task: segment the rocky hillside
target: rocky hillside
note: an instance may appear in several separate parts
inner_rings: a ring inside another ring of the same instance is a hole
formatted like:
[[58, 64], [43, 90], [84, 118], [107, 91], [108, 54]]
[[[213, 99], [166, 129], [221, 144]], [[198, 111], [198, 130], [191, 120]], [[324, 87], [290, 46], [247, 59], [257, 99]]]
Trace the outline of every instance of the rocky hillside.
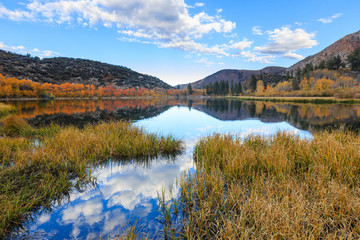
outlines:
[[[252, 75], [266, 75], [270, 80], [272, 77], [275, 82], [277, 77], [276, 74], [277, 74], [284, 71], [286, 69], [282, 67], [270, 66], [272, 67], [267, 67], [260, 70], [241, 70], [227, 69], [219, 71], [200, 80], [192, 83], [192, 87], [195, 88], [204, 88], [207, 84], [218, 82], [222, 80], [228, 81], [229, 83], [233, 82], [235, 84], [239, 82], [243, 83], [244, 82], [251, 78]], [[180, 85], [180, 88], [183, 88], [187, 86], [187, 84], [183, 84], [185, 85]]]
[[0, 73], [6, 76], [21, 79], [28, 79], [37, 82], [59, 84], [67, 82], [74, 83], [89, 84], [93, 84], [96, 86], [101, 86], [110, 85], [121, 88], [141, 87], [150, 88], [164, 88], [168, 89], [173, 87], [155, 77], [148, 75], [136, 72], [128, 68], [89, 60], [79, 59], [61, 57], [40, 59], [36, 57], [26, 56], [0, 50]]
[[319, 65], [324, 59], [325, 61], [330, 57], [336, 56], [340, 56], [342, 61], [346, 62], [347, 56], [355, 50], [355, 49], [360, 48], [360, 31], [357, 32], [352, 34], [350, 34], [337, 41], [320, 52], [314, 55], [308, 57], [288, 68], [287, 71], [293, 71], [295, 72], [298, 68], [302, 69], [307, 65], [305, 64], [312, 63], [314, 67], [315, 66]]

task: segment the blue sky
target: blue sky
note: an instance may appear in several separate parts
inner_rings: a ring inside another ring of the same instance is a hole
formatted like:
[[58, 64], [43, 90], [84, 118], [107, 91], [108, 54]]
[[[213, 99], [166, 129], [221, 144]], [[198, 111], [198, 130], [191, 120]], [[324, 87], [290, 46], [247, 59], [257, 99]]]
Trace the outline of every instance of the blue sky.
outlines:
[[289, 0], [265, 0], [259, 1], [225, 0], [221, 1], [209, 0], [66, 0], [0, 0], [0, 48], [19, 53], [29, 53], [34, 56], [47, 57], [61, 56], [90, 59], [128, 67], [136, 71], [156, 76], [172, 85], [196, 81], [221, 69], [258, 69], [274, 65], [288, 67], [305, 57], [316, 53], [346, 35], [360, 30], [360, 0], [345, 0], [341, 2], [332, 0], [305, 0], [301, 1]]

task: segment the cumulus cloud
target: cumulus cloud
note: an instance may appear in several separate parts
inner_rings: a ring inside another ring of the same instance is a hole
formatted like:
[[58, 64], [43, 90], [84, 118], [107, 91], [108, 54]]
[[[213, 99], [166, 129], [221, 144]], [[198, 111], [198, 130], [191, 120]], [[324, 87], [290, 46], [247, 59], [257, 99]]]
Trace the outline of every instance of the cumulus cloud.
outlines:
[[23, 46], [10, 46], [6, 45], [2, 42], [0, 42], [0, 49], [7, 51], [14, 52], [22, 54], [30, 54], [34, 56], [37, 56], [41, 58], [48, 57], [52, 57], [57, 56], [60, 54], [58, 53], [53, 51], [47, 50], [40, 50], [36, 48], [32, 49], [28, 49]]
[[334, 14], [334, 15], [329, 17], [323, 18], [318, 19], [318, 21], [323, 22], [321, 23], [328, 24], [334, 22], [332, 21], [340, 17], [340, 15], [341, 17], [343, 13], [336, 13], [338, 14]]
[[244, 38], [243, 40], [238, 42], [232, 43], [232, 46], [231, 44], [230, 48], [235, 49], [244, 50], [246, 48], [252, 47], [251, 46], [253, 43], [253, 41], [249, 41], [248, 39]]
[[248, 59], [248, 62], [252, 62], [269, 63], [274, 63], [273, 61], [275, 58], [275, 56], [271, 55], [260, 55], [256, 53], [249, 51], [243, 51], [239, 54], [237, 55], [233, 55], [238, 57], [239, 56], [244, 57]]
[[284, 27], [276, 29], [272, 31], [267, 31], [267, 33], [271, 42], [266, 45], [253, 48], [263, 54], [281, 55], [284, 57], [295, 59], [293, 58], [299, 59], [304, 57], [293, 52], [297, 50], [305, 48], [311, 48], [319, 43], [313, 39], [315, 37], [315, 33], [308, 33], [304, 30], [299, 28], [292, 31], [289, 26], [284, 26]]
[[0, 3], [0, 18], [5, 18], [14, 21], [21, 21], [30, 20], [34, 19], [34, 16], [32, 12], [25, 11], [19, 10], [10, 10], [6, 8]]
[[292, 59], [296, 59], [301, 60], [305, 58], [302, 56], [302, 55], [291, 52], [287, 52], [287, 53], [282, 54], [283, 57]]
[[[219, 54], [217, 50], [194, 41], [202, 38], [204, 35], [214, 33], [229, 33], [237, 26], [234, 22], [226, 20], [218, 15], [222, 11], [218, 11], [217, 15], [212, 16], [202, 11], [193, 15], [188, 12], [189, 6], [185, 4], [184, 0], [153, 0], [155, 1], [141, 0], [132, 1], [124, 0], [69, 0], [47, 1], [33, 0], [29, 3], [25, 4], [26, 10], [10, 10], [0, 5], [0, 17], [19, 21], [23, 20], [36, 21], [41, 21], [60, 24], [67, 23], [69, 24], [74, 23], [93, 27], [99, 25], [107, 27], [115, 27], [119, 29], [118, 33], [149, 40], [163, 47], [173, 47], [181, 49], [193, 51], [199, 49], [201, 53]], [[204, 3], [195, 3], [195, 7], [203, 7]]]
[[263, 33], [260, 27], [261, 26], [254, 26], [252, 29], [252, 33], [255, 35], [263, 35]]

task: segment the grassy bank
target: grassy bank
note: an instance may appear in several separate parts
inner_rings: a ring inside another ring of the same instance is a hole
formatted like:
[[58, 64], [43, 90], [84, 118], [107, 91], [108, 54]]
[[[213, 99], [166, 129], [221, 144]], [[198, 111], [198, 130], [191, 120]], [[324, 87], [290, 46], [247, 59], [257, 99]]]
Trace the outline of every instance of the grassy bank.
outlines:
[[304, 103], [310, 103], [320, 104], [341, 103], [345, 103], [349, 104], [360, 103], [360, 99], [342, 99], [331, 97], [265, 97], [245, 96], [230, 96], [232, 97], [228, 97], [228, 99], [240, 100], [255, 101], [260, 101], [279, 102], [283, 102]]
[[[279, 133], [274, 137], [267, 139], [260, 137], [249, 137], [243, 141], [228, 136], [216, 135], [202, 139], [195, 148], [194, 156], [196, 160], [197, 172], [192, 175], [185, 176], [180, 183], [181, 195], [172, 213], [167, 212], [169, 208], [163, 208], [164, 219], [168, 219], [165, 226], [168, 236], [179, 236], [189, 239], [354, 239], [360, 238], [360, 137], [351, 133], [340, 131], [331, 133], [326, 132], [315, 134], [314, 140], [302, 140], [297, 137], [283, 133]], [[183, 226], [181, 230], [175, 229], [173, 224], [177, 209], [182, 209], [181, 221]]]
[[0, 103], [0, 117], [6, 116], [7, 115], [11, 113], [15, 113], [16, 112], [16, 108], [12, 106], [2, 103]]
[[7, 236], [14, 227], [18, 226], [30, 216], [32, 212], [40, 208], [49, 208], [57, 200], [61, 201], [68, 196], [69, 192], [73, 187], [80, 188], [92, 181], [91, 176], [91, 167], [110, 158], [127, 159], [154, 157], [158, 155], [170, 155], [178, 153], [182, 148], [181, 142], [174, 139], [170, 136], [160, 136], [147, 133], [143, 130], [133, 126], [128, 122], [112, 122], [88, 125], [81, 129], [71, 126], [64, 127], [52, 126], [39, 129], [32, 128], [22, 120], [14, 118], [4, 120], [0, 131], [4, 135], [0, 140], [0, 238]]

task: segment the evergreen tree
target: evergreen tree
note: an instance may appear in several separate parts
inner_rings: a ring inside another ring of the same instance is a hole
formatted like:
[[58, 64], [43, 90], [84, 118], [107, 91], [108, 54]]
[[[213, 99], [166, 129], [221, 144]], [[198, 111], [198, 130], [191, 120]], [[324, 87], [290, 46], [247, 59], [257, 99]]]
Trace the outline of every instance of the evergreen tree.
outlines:
[[294, 78], [293, 77], [292, 82], [291, 80], [293, 90], [300, 90], [299, 81], [298, 79]]
[[191, 95], [193, 92], [192, 86], [190, 82], [187, 87], [189, 95]]
[[238, 85], [238, 94], [243, 94], [243, 90], [241, 82], [239, 82]]
[[360, 48], [357, 49], [348, 56], [347, 61], [348, 61], [350, 65], [352, 70], [355, 71], [360, 71]]
[[334, 56], [329, 58], [326, 62], [326, 68], [328, 68], [330, 70], [337, 70], [342, 67], [343, 67], [343, 64], [341, 59], [339, 55], [338, 56]]
[[324, 65], [326, 65], [324, 60], [322, 60], [318, 66], [318, 69], [323, 69], [327, 66]]
[[257, 79], [255, 75], [251, 75], [253, 76], [251, 77], [249, 86], [251, 91], [253, 92], [257, 91], [256, 90]]

